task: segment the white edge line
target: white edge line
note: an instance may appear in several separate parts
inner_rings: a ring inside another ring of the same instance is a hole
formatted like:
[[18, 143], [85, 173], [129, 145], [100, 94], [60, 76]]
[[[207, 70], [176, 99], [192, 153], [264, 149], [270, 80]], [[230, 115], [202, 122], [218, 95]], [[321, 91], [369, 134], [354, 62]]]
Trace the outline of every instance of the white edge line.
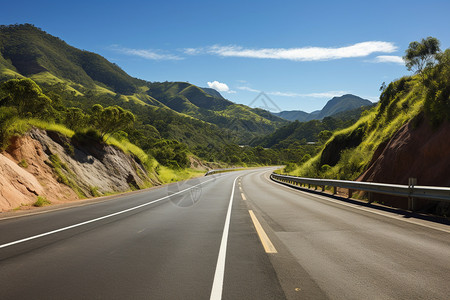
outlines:
[[233, 201], [236, 181], [239, 177], [238, 175], [233, 182], [232, 190], [226, 217], [220, 247], [214, 278], [210, 298], [210, 300], [220, 300], [222, 296], [223, 284], [225, 267], [226, 253], [228, 237], [230, 223], [230, 219]]
[[329, 198], [325, 196], [318, 195], [310, 193], [297, 189], [294, 187], [288, 186], [282, 183], [274, 181], [266, 177], [268, 181], [269, 181], [292, 191], [301, 193], [305, 193], [310, 196], [314, 197], [337, 204], [345, 206], [359, 210], [367, 212], [386, 217], [396, 220], [401, 221], [408, 223], [413, 224], [432, 229], [448, 233], [450, 233], [450, 230], [431, 225], [432, 224], [426, 224], [406, 219], [400, 216], [387, 214], [369, 209], [352, 204]]
[[140, 205], [107, 215], [86, 221], [58, 229], [33, 236], [8, 243], [0, 245], [0, 249], [4, 248], [21, 243], [49, 235], [60, 232], [70, 229], [78, 227], [108, 218], [125, 213], [131, 211], [159, 202], [172, 196], [186, 191], [191, 189], [197, 186], [213, 180], [214, 179], [210, 179], [201, 183], [183, 190], [167, 196], [145, 203]]

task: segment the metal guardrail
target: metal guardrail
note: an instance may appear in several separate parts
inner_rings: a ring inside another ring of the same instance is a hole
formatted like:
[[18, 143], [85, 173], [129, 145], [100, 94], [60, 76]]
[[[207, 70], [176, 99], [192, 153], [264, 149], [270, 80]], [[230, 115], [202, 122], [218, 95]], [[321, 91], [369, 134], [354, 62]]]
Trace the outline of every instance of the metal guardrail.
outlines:
[[405, 197], [409, 198], [408, 205], [408, 210], [414, 210], [414, 198], [422, 198], [441, 201], [450, 201], [450, 187], [419, 186], [415, 185], [415, 181], [411, 179], [409, 185], [388, 184], [380, 183], [339, 180], [324, 179], [306, 178], [272, 173], [270, 176], [272, 180], [281, 182], [296, 186], [301, 185], [308, 185], [308, 189], [310, 186], [321, 187], [323, 192], [326, 186], [330, 186], [333, 187], [333, 194], [336, 194], [336, 188], [344, 188], [349, 190], [349, 199], [352, 195], [352, 192], [356, 190], [361, 191], [369, 192], [369, 202], [372, 202], [372, 193], [384, 194], [389, 195]]

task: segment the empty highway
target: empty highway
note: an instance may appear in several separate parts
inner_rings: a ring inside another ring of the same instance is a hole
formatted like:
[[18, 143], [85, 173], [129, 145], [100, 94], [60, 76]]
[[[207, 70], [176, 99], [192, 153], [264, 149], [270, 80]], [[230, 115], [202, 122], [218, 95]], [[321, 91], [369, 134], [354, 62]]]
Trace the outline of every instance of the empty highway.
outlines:
[[271, 181], [268, 176], [274, 168], [261, 168], [219, 174], [119, 196], [103, 201], [21, 217], [0, 219], [0, 299], [448, 299], [450, 292], [450, 226], [421, 221], [387, 212], [293, 189]]

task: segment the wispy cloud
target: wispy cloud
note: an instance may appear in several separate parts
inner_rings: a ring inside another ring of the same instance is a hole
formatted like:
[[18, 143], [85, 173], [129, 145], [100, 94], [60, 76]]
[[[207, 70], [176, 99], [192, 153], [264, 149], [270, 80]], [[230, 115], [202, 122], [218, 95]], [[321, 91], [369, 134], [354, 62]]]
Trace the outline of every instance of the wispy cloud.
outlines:
[[240, 86], [238, 87], [237, 88], [237, 89], [247, 91], [258, 93], [262, 92], [259, 90], [258, 90], [248, 87], [244, 86]]
[[164, 53], [160, 50], [144, 49], [134, 49], [130, 48], [122, 47], [118, 45], [113, 45], [109, 48], [116, 52], [127, 55], [140, 57], [145, 59], [152, 60], [181, 60], [185, 58], [179, 56], [170, 54]]
[[391, 42], [375, 41], [370, 41], [353, 44], [349, 46], [334, 48], [314, 47], [292, 48], [272, 48], [250, 49], [235, 45], [225, 46], [216, 45], [203, 48], [192, 48], [184, 49], [184, 53], [190, 55], [207, 54], [216, 55], [224, 57], [241, 57], [267, 59], [283, 59], [297, 61], [316, 61], [333, 60], [345, 58], [364, 57], [376, 52], [389, 53], [395, 52], [398, 48]]
[[405, 63], [402, 57], [398, 56], [394, 56], [384, 55], [382, 56], [378, 56], [371, 62], [380, 63], [393, 63], [400, 64], [404, 65]]
[[[268, 95], [276, 96], [289, 97], [299, 97], [320, 98], [330, 98], [338, 96], [341, 96], [350, 93], [347, 91], [329, 91], [325, 92], [309, 93], [302, 93], [288, 92], [274, 91], [270, 91], [268, 92], [264, 92]], [[242, 90], [256, 93], [260, 93], [262, 91], [245, 86], [239, 86], [241, 87], [236, 87], [240, 90]]]

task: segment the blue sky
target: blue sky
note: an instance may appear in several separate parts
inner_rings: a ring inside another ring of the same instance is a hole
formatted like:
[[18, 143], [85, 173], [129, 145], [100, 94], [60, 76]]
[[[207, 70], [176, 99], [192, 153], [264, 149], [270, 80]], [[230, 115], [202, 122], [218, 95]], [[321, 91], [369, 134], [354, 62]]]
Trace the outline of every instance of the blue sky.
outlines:
[[442, 49], [450, 48], [450, 1], [292, 1], [95, 1], [86, 1], [8, 1], [2, 4], [0, 19], [2, 24], [31, 23], [79, 48], [95, 52], [116, 63], [132, 76], [151, 81], [187, 81], [202, 87], [210, 86], [220, 90], [224, 97], [238, 103], [249, 104], [263, 90], [281, 110], [303, 110], [309, 112], [319, 109], [333, 96], [351, 93], [376, 102], [379, 95], [379, 88], [383, 80], [387, 83], [409, 73], [400, 60], [410, 42], [432, 35], [440, 40]]

